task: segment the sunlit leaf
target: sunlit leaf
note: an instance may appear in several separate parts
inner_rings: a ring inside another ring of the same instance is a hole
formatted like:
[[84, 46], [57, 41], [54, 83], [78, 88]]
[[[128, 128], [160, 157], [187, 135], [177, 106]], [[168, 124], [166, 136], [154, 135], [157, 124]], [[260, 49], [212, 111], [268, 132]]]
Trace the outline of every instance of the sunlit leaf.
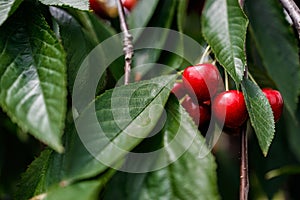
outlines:
[[259, 87], [247, 79], [243, 81], [242, 87], [250, 119], [252, 125], [256, 134], [261, 149], [264, 155], [266, 156], [268, 152], [269, 148], [274, 137], [275, 129], [275, 125], [273, 113], [270, 105], [266, 97]]
[[22, 7], [24, 9], [16, 14], [13, 18], [7, 21], [0, 29], [0, 82], [0, 103], [3, 108], [16, 123], [25, 130], [27, 130], [38, 139], [60, 152], [63, 150], [61, 143], [61, 136], [63, 132], [66, 104], [66, 73], [65, 54], [61, 45], [41, 14], [30, 5]]
[[245, 45], [247, 27], [248, 25], [248, 21], [239, 4], [238, 0], [207, 0], [204, 7], [202, 18], [202, 28], [203, 34], [206, 40], [211, 47], [216, 57], [219, 62], [228, 72], [235, 82], [240, 83], [242, 79], [244, 73], [244, 69], [246, 64]]

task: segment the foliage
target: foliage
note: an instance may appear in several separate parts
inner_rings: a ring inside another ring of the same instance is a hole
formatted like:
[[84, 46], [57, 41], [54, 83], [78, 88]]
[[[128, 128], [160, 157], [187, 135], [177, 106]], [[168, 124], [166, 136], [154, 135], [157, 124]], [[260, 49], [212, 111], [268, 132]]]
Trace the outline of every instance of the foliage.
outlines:
[[[250, 199], [271, 198], [283, 198], [298, 199], [300, 195], [294, 183], [298, 177], [300, 165], [299, 135], [300, 111], [299, 101], [300, 85], [299, 40], [279, 2], [270, 0], [247, 0], [242, 8], [236, 0], [183, 0], [153, 1], [139, 0], [135, 8], [125, 14], [129, 28], [157, 27], [162, 29], [150, 33], [143, 29], [133, 30], [135, 52], [130, 84], [123, 86], [124, 64], [119, 18], [103, 18], [89, 10], [89, 1], [0, 0], [0, 181], [0, 199], [188, 199], [237, 199], [239, 174], [238, 163], [239, 142], [238, 137], [229, 137], [223, 131], [220, 138], [212, 138], [202, 129], [198, 129], [191, 118], [170, 90], [180, 75], [174, 72], [199, 62], [205, 48], [201, 49], [185, 41], [195, 41], [205, 47], [209, 45], [212, 51], [204, 55], [205, 60], [211, 62], [215, 61], [221, 74], [229, 73], [229, 88], [241, 90], [244, 94], [249, 115], [249, 153]], [[264, 86], [280, 90], [285, 102], [284, 116], [275, 124], [270, 105], [261, 90]], [[216, 146], [211, 150], [209, 139], [218, 139]], [[169, 29], [180, 32], [178, 39]], [[167, 47], [181, 53], [165, 51]], [[152, 158], [150, 152], [157, 152]], [[154, 48], [141, 48], [148, 45]], [[168, 66], [167, 70], [160, 65]]]

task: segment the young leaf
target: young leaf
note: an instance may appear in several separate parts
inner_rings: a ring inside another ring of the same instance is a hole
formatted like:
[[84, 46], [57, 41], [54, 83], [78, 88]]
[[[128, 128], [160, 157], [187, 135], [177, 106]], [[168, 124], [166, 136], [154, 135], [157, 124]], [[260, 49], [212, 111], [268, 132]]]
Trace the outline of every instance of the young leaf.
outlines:
[[[165, 155], [159, 155], [165, 157], [171, 161], [180, 149], [185, 149], [187, 144], [186, 141], [192, 141], [192, 143], [182, 155], [179, 159], [167, 166], [159, 170], [143, 174], [117, 173], [116, 175], [108, 185], [108, 189], [104, 194], [104, 200], [115, 199], [133, 200], [154, 199], [167, 199], [171, 200], [176, 199], [219, 199], [217, 188], [216, 169], [216, 164], [211, 153], [202, 158], [199, 157], [200, 147], [206, 142], [198, 131], [192, 120], [178, 102], [175, 98], [170, 98], [166, 106], [167, 114], [166, 124], [161, 132], [160, 142], [149, 144], [150, 146], [162, 144], [162, 148], [165, 148]], [[175, 139], [175, 137], [181, 133], [183, 137], [180, 139]], [[132, 188], [139, 188], [139, 190], [134, 190], [132, 193]]]
[[250, 23], [250, 32], [254, 39], [258, 50], [268, 74], [273, 80], [280, 91], [285, 102], [285, 106], [293, 116], [297, 106], [298, 97], [300, 89], [300, 68], [297, 42], [295, 34], [292, 32], [291, 28], [285, 19], [282, 7], [281, 7], [279, 2], [271, 0], [255, 0], [253, 1], [245, 1], [246, 8]]
[[206, 40], [211, 47], [217, 59], [221, 65], [225, 68], [236, 83], [240, 83], [242, 79], [244, 73], [244, 69], [246, 64], [246, 56], [244, 51], [245, 47], [246, 31], [247, 31], [248, 21], [239, 4], [237, 0], [207, 0], [204, 7], [202, 17], [202, 28], [203, 34]]
[[61, 45], [42, 16], [37, 9], [31, 8], [30, 5], [22, 7], [23, 9], [6, 22], [0, 29], [0, 82], [0, 103], [3, 108], [8, 114], [19, 126], [28, 131], [37, 138], [50, 146], [61, 153], [63, 149], [61, 145], [61, 136], [63, 132], [66, 104], [66, 91], [65, 54]]
[[66, 6], [75, 8], [81, 10], [89, 10], [89, 1], [87, 0], [38, 0], [42, 3], [46, 5], [61, 6]]
[[5, 0], [7, 1], [1, 0], [0, 3], [0, 26], [4, 23], [7, 18], [14, 13], [14, 12], [22, 2], [24, 0]]
[[249, 113], [250, 120], [255, 132], [258, 139], [259, 144], [262, 151], [265, 156], [267, 155], [269, 148], [274, 137], [275, 129], [275, 125], [273, 113], [270, 105], [266, 97], [259, 87], [247, 79], [242, 82], [242, 88], [246, 103], [247, 109]]

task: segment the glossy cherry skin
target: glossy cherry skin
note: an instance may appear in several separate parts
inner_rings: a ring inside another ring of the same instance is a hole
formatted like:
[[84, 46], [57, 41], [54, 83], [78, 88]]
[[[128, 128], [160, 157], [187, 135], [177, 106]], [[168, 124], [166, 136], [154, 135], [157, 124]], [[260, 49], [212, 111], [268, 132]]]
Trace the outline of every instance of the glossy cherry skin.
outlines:
[[137, 0], [122, 0], [122, 2], [123, 6], [129, 10], [130, 11], [136, 6], [137, 2]]
[[194, 102], [190, 96], [186, 96], [182, 103], [182, 105], [192, 118], [197, 126], [201, 127], [203, 125], [209, 121], [210, 121], [211, 115], [210, 106], [210, 102], [205, 102], [205, 104], [202, 104], [198, 105]]
[[90, 5], [90, 9], [94, 11], [98, 16], [105, 18], [113, 18], [118, 16], [117, 5], [118, 4], [108, 6], [106, 3], [106, 1], [96, 0], [89, 0]]
[[217, 120], [219, 122], [225, 126], [229, 128], [237, 128], [241, 127], [246, 120], [247, 120], [248, 116], [247, 108], [246, 107], [244, 97], [242, 92], [235, 90], [231, 90], [220, 93], [216, 96], [213, 101], [212, 106], [212, 111], [214, 116]]
[[186, 89], [182, 82], [176, 82], [173, 87], [171, 91], [174, 95], [175, 93], [175, 96], [179, 99], [183, 98], [187, 93], [186, 94]]
[[216, 94], [220, 80], [220, 75], [218, 69], [213, 64], [207, 63], [203, 63], [205, 64], [199, 64], [194, 66], [190, 66], [185, 69], [183, 73], [183, 82], [187, 90], [191, 97], [196, 96], [200, 103], [209, 100]]
[[273, 112], [274, 117], [274, 121], [276, 122], [280, 119], [281, 115], [282, 115], [284, 102], [282, 97], [279, 91], [268, 88], [266, 88], [262, 89], [263, 92], [267, 98], [269, 102]]

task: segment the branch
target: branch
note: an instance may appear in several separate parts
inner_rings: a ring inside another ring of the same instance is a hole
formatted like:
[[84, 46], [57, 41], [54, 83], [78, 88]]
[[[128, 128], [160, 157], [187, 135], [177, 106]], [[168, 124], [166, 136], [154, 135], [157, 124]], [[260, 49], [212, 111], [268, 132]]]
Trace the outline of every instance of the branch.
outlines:
[[133, 50], [133, 46], [132, 42], [133, 38], [131, 34], [129, 33], [128, 26], [126, 22], [124, 9], [122, 4], [121, 0], [115, 0], [117, 1], [118, 11], [120, 22], [120, 27], [123, 33], [123, 37], [124, 37], [123, 41], [123, 45], [124, 45], [123, 51], [125, 55], [125, 64], [124, 68], [125, 74], [124, 83], [126, 86], [129, 82], [130, 78], [131, 65], [132, 59], [134, 53]]
[[240, 200], [247, 200], [248, 198], [249, 185], [248, 168], [248, 146], [246, 126], [245, 125], [242, 129], [241, 134], [241, 155], [240, 174]]
[[298, 33], [299, 38], [300, 40], [300, 11], [299, 9], [293, 0], [279, 0], [288, 14], [291, 18], [296, 29]]

